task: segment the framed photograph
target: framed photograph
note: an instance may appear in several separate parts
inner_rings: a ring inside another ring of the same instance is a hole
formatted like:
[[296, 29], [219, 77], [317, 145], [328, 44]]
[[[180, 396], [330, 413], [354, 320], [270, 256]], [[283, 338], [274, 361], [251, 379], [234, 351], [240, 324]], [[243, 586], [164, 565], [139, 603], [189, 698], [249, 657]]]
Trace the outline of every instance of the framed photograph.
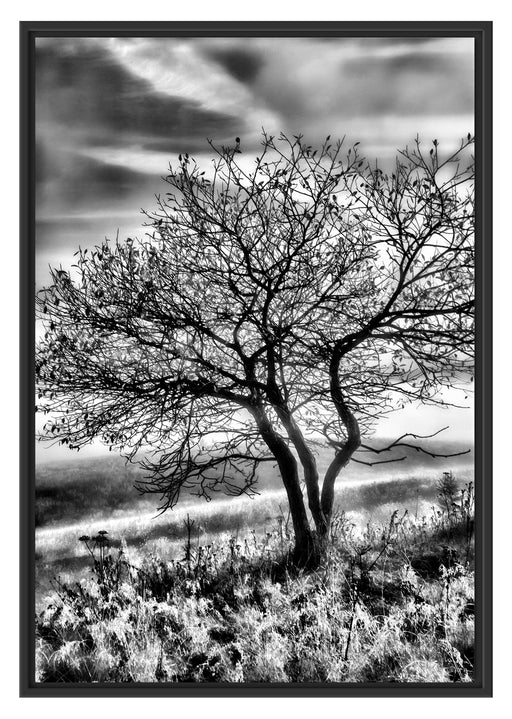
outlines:
[[491, 22], [291, 23], [49, 23], [21, 22], [21, 255], [22, 261], [21, 696], [295, 695], [316, 696], [491, 696]]

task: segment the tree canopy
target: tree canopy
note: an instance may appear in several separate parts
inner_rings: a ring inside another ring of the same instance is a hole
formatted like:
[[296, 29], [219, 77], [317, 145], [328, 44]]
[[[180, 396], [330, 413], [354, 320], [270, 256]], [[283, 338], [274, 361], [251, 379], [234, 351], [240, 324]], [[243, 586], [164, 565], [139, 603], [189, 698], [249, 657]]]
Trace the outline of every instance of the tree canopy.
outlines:
[[[436, 139], [426, 148], [418, 139], [400, 154], [389, 172], [363, 159], [357, 144], [345, 151], [344, 142], [327, 139], [316, 151], [299, 136], [275, 138], [264, 134], [261, 151], [249, 171], [244, 157], [232, 149], [211, 147], [215, 156], [211, 167], [201, 167], [186, 153], [165, 178], [166, 192], [158, 196], [155, 209], [145, 213], [145, 235], [78, 251], [73, 269], [52, 269], [52, 284], [38, 294], [38, 306], [46, 330], [37, 352], [38, 409], [51, 415], [44, 434], [76, 450], [96, 438], [140, 461], [147, 472], [141, 490], [160, 494], [162, 509], [174, 506], [184, 488], [206, 497], [219, 489], [235, 494], [254, 491], [259, 463], [272, 462], [278, 466], [289, 500], [299, 554], [310, 551], [313, 536], [300, 486], [304, 479], [309, 509], [318, 535], [325, 535], [332, 515], [335, 480], [349, 460], [371, 462], [371, 438], [376, 421], [408, 403], [444, 404], [443, 390], [467, 382], [472, 371], [474, 339], [474, 200], [472, 138], [469, 134], [453, 152], [443, 155]], [[319, 477], [314, 448], [319, 444], [332, 448], [332, 458], [324, 478]], [[413, 433], [397, 439], [392, 446], [412, 446], [430, 452]]]

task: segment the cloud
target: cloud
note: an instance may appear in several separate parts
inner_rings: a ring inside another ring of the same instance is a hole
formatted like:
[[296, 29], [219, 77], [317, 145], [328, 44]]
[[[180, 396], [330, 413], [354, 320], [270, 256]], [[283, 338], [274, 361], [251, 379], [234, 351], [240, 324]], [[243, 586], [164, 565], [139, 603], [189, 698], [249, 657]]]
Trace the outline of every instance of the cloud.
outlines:
[[[269, 43], [266, 54], [266, 64], [258, 76], [254, 91], [281, 114], [286, 124], [318, 137], [325, 133], [344, 134], [343, 125], [346, 121], [372, 119], [377, 129], [382, 116], [396, 116], [438, 115], [440, 125], [444, 116], [452, 114], [468, 117], [472, 116], [473, 86], [473, 60], [471, 40], [466, 38], [444, 39], [424, 43], [421, 50], [408, 39], [374, 43], [374, 39], [338, 41], [325, 44], [315, 39], [280, 39], [279, 45]], [[400, 144], [408, 139], [397, 137], [394, 142]]]
[[[398, 130], [406, 118], [424, 125], [427, 117], [437, 118], [439, 136], [445, 126], [460, 125], [458, 135], [471, 129], [473, 100], [472, 39], [460, 38], [329, 38], [329, 42], [316, 38], [117, 38], [96, 38], [50, 39], [39, 41], [37, 62], [38, 138], [46, 137], [48, 144], [105, 159], [134, 169], [138, 165], [164, 168], [169, 158], [181, 152], [200, 153], [207, 151], [206, 137], [224, 145], [241, 135], [246, 153], [259, 150], [261, 127], [274, 134], [283, 130], [290, 134], [304, 133], [314, 144], [329, 134], [380, 146], [388, 145], [388, 154], [412, 139], [421, 126], [400, 137]], [[397, 118], [396, 132], [392, 132], [392, 118]], [[369, 133], [362, 134], [359, 128], [371, 126]]]
[[376, 115], [380, 113], [393, 114], [400, 116], [421, 114], [442, 116], [454, 114], [473, 114], [472, 58], [449, 53], [430, 54], [416, 51], [381, 57], [356, 57], [340, 62], [340, 86], [345, 89], [339, 93], [351, 98], [350, 112], [354, 114], [364, 113]]
[[358, 47], [365, 49], [367, 48], [371, 51], [377, 48], [389, 48], [395, 51], [399, 48], [406, 47], [428, 46], [428, 45], [436, 47], [441, 43], [445, 42], [444, 38], [425, 36], [414, 36], [408, 35], [400, 37], [395, 36], [381, 37], [372, 37], [358, 38], [356, 41]]
[[[109, 51], [136, 75], [148, 81], [155, 90], [166, 95], [177, 95], [183, 99], [188, 99], [198, 104], [200, 108], [229, 115], [237, 121], [240, 129], [246, 131], [257, 121], [259, 127], [279, 120], [274, 111], [259, 99], [233, 72], [235, 54], [248, 56], [254, 46], [250, 42], [241, 47], [240, 40], [197, 38], [190, 39], [166, 38], [111, 38], [108, 44]], [[231, 55], [231, 69], [227, 69], [226, 56]], [[213, 63], [210, 56], [213, 52], [217, 54], [217, 60]], [[250, 61], [245, 58], [245, 74]], [[224, 54], [224, 62], [217, 61]], [[218, 140], [228, 139], [217, 136]]]
[[[140, 198], [145, 196], [149, 199], [158, 188], [159, 178], [162, 173], [147, 173], [135, 167], [131, 168], [121, 163], [109, 163], [97, 158], [53, 146], [44, 141], [40, 141], [37, 146], [35, 167], [37, 184], [36, 199], [36, 214], [38, 219], [87, 212], [92, 214], [103, 208], [115, 213], [120, 208], [125, 208], [129, 202], [135, 203], [135, 207], [139, 207]], [[162, 171], [165, 166], [162, 162]]]
[[242, 120], [219, 109], [205, 108], [197, 98], [180, 96], [176, 87], [172, 95], [156, 88], [150, 80], [133, 72], [132, 62], [113, 51], [109, 39], [38, 39], [36, 59], [36, 150], [37, 218], [97, 211], [102, 208], [110, 208], [112, 213], [124, 212], [131, 201], [135, 213], [142, 202], [147, 206], [154, 202], [153, 193], [159, 191], [161, 174], [165, 174], [170, 155], [207, 149], [206, 137], [232, 138], [241, 133]]
[[[458, 138], [473, 130], [473, 40], [469, 38], [263, 38], [193, 38], [109, 37], [105, 38], [38, 38], [36, 60], [37, 213], [40, 220], [90, 216], [96, 237], [100, 215], [108, 233], [122, 215], [127, 228], [140, 225], [139, 207], [153, 207], [153, 193], [163, 189], [159, 178], [180, 152], [189, 152], [208, 170], [212, 154], [205, 139], [210, 138], [218, 145], [233, 143], [235, 136], [241, 136], [243, 152], [239, 159], [248, 170], [260, 147], [262, 126], [269, 133], [303, 134], [314, 145], [330, 134], [333, 138], [347, 136], [347, 143], [359, 141], [366, 156], [389, 163], [399, 150], [419, 133], [428, 142], [435, 136], [445, 148], [453, 147]], [[63, 224], [41, 228], [41, 252], [50, 253], [52, 240], [62, 253], [67, 241], [69, 250], [88, 235], [83, 225], [68, 225]]]
[[105, 47], [77, 40], [74, 44], [54, 45], [38, 48], [36, 68], [38, 131], [44, 133], [45, 123], [59, 126], [77, 143], [83, 145], [110, 145], [143, 143], [154, 138], [185, 138], [190, 135], [190, 129], [205, 136], [229, 135], [238, 128], [233, 116], [219, 110], [204, 109], [195, 99], [165, 93], [155, 89], [151, 82], [135, 74]]
[[250, 84], [255, 80], [260, 70], [264, 64], [264, 57], [253, 50], [248, 50], [244, 48], [232, 47], [220, 48], [216, 47], [207, 51], [206, 55], [226, 69], [235, 79], [243, 83]]

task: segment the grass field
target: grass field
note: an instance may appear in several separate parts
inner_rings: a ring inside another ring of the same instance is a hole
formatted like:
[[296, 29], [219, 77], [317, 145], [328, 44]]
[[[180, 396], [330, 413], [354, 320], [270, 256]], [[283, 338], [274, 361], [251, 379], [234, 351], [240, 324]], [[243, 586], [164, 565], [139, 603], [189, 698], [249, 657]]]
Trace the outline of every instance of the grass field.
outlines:
[[[286, 498], [276, 471], [267, 466], [261, 474], [258, 487], [260, 494], [254, 498], [217, 496], [209, 503], [186, 494], [175, 509], [159, 516], [156, 511], [158, 497], [154, 495], [140, 495], [132, 486], [140, 475], [136, 466], [128, 465], [119, 456], [110, 456], [106, 459], [78, 460], [42, 465], [38, 468], [36, 486], [36, 586], [37, 608], [41, 607], [55, 577], [71, 580], [80, 577], [86, 569], [88, 556], [78, 539], [83, 533], [92, 536], [101, 530], [108, 531], [113, 547], [118, 547], [123, 540], [132, 551], [142, 554], [151, 552], [165, 559], [175, 558], [179, 554], [185, 531], [184, 522], [188, 515], [193, 522], [193, 539], [198, 547], [229, 536], [242, 537], [252, 530], [262, 537], [274, 527], [279, 516], [288, 521]], [[436, 500], [436, 481], [443, 470], [452, 469], [461, 485], [472, 479], [471, 454], [440, 462], [412, 455], [407, 461], [370, 468], [353, 464], [338, 482], [336, 494], [337, 510], [343, 510], [360, 527], [369, 522], [384, 522], [395, 509], [407, 510], [411, 516], [418, 518], [429, 513]], [[328, 460], [328, 456], [320, 454], [318, 462], [321, 471]], [[452, 446], [442, 452], [457, 450]]]
[[[467, 491], [473, 478], [471, 455], [438, 462], [421, 460], [414, 454], [405, 462], [372, 469], [353, 465], [338, 483], [331, 542], [320, 566], [313, 571], [299, 571], [289, 563], [292, 535], [285, 494], [274, 470], [268, 469], [260, 476], [258, 497], [227, 498], [220, 494], [208, 503], [186, 495], [174, 510], [155, 517], [155, 496], [141, 496], [132, 489], [138, 471], [116, 457], [39, 466], [37, 478], [36, 577], [36, 680], [46, 682], [300, 682], [304, 681], [365, 682], [466, 682], [472, 679], [474, 646], [473, 495]], [[447, 502], [439, 495], [439, 481], [444, 471], [457, 478]], [[319, 456], [320, 470], [328, 458]]]

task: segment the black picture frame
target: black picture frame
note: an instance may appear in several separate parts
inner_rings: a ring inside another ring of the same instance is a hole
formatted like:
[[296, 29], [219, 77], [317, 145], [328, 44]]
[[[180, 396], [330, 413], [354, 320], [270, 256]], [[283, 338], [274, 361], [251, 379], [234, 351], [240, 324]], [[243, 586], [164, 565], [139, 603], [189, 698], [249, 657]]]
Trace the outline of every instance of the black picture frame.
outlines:
[[[97, 697], [226, 696], [411, 697], [492, 697], [492, 543], [491, 522], [492, 500], [492, 277], [491, 273], [492, 257], [492, 22], [395, 22], [20, 22], [20, 58], [21, 138], [20, 229], [21, 384], [20, 525], [20, 697]], [[426, 36], [473, 37], [475, 42], [475, 114], [476, 156], [476, 343], [477, 363], [475, 377], [476, 608], [475, 679], [471, 684], [401, 684], [380, 682], [368, 684], [248, 684], [238, 685], [209, 683], [157, 684], [43, 684], [35, 682], [35, 638], [33, 618], [35, 614], [35, 516], [34, 495], [35, 479], [34, 422], [34, 376], [35, 196], [35, 171], [34, 65], [35, 39], [39, 37], [110, 36], [267, 36], [271, 37]]]

